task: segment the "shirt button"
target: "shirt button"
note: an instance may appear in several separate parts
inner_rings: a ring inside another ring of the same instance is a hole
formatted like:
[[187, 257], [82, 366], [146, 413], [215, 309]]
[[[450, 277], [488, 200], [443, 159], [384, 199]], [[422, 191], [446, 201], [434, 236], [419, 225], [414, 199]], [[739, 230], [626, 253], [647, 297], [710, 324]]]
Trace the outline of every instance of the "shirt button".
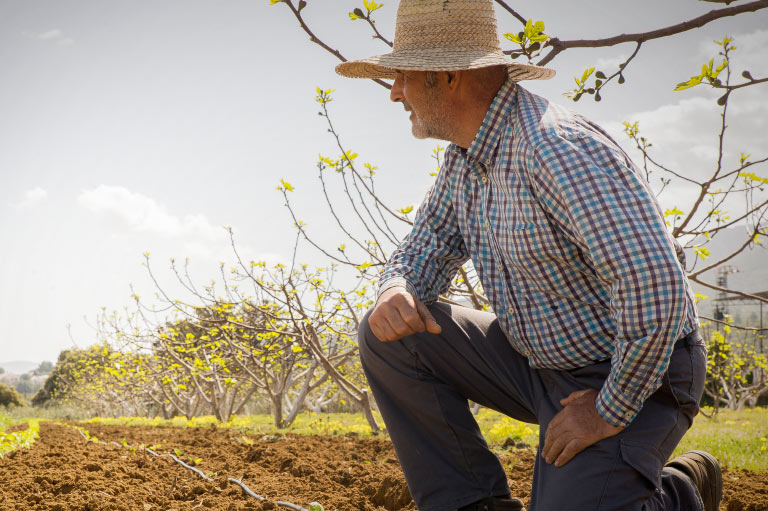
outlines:
[[514, 308], [510, 307], [508, 310], [509, 315], [510, 314], [514, 314], [515, 312]]
[[487, 183], [488, 182], [488, 178], [484, 176], [481, 179], [481, 180], [483, 183]]
[[525, 356], [528, 357], [530, 356], [530, 352], [527, 348], [524, 352]]

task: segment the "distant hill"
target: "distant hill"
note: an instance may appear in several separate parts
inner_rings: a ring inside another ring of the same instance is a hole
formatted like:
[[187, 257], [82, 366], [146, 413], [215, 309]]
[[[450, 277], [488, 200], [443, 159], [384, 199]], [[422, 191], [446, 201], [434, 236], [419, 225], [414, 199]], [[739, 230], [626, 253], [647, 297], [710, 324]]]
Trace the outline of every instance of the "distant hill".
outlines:
[[22, 374], [30, 371], [36, 369], [40, 365], [38, 362], [24, 361], [11, 361], [7, 362], [0, 362], [0, 367], [5, 368], [6, 373], [13, 374]]
[[[768, 291], [768, 239], [764, 239], [762, 244], [755, 245], [752, 249], [748, 249], [727, 263], [739, 271], [728, 275], [727, 288], [753, 293]], [[741, 246], [746, 238], [744, 228], [734, 227], [723, 231], [713, 238], [707, 246], [710, 252], [709, 258], [705, 261], [699, 261], [697, 269], [719, 260], [735, 248]], [[703, 315], [711, 316], [714, 299], [716, 299], [717, 291], [693, 283], [694, 290], [707, 296], [707, 299], [699, 303], [699, 308]], [[740, 312], [745, 320], [753, 314], [759, 314], [759, 306], [755, 303], [747, 303], [729, 302], [729, 309], [731, 313]], [[702, 275], [701, 279], [709, 283], [716, 284], [717, 276], [716, 271], [710, 271]], [[764, 322], [768, 322], [768, 306], [763, 304]], [[692, 262], [694, 255], [691, 250], [687, 256]]]

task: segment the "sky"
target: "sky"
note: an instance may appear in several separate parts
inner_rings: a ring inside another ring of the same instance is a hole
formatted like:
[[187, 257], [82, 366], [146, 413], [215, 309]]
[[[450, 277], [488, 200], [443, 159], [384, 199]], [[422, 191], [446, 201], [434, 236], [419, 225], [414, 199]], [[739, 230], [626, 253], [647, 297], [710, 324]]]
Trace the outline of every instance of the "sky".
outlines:
[[[431, 152], [438, 142], [412, 139], [407, 115], [388, 99], [388, 92], [374, 82], [341, 78], [333, 72], [337, 59], [309, 41], [285, 5], [259, 0], [216, 2], [189, 0], [106, 2], [99, 0], [0, 0], [0, 326], [0, 360], [55, 360], [60, 350], [97, 341], [92, 325], [100, 310], [118, 310], [131, 305], [133, 291], [152, 304], [156, 290], [142, 263], [147, 252], [160, 285], [175, 293], [168, 260], [189, 258], [193, 280], [204, 284], [217, 276], [220, 262], [234, 261], [225, 226], [232, 227], [241, 254], [249, 260], [289, 261], [296, 232], [277, 187], [282, 179], [292, 184], [299, 216], [321, 240], [341, 240], [322, 203], [315, 164], [319, 153], [334, 158], [338, 152], [315, 102], [315, 88], [334, 89], [331, 116], [346, 147], [360, 154], [359, 159], [376, 165], [379, 193], [395, 207], [418, 204], [431, 182]], [[573, 87], [573, 77], [592, 65], [611, 73], [634, 46], [566, 51], [550, 64], [558, 73], [553, 80], [523, 84], [534, 92], [570, 107], [601, 123], [630, 151], [621, 123], [639, 121], [660, 159], [694, 177], [712, 169], [719, 115], [714, 94], [701, 87], [682, 93], [672, 88], [695, 73], [718, 51], [712, 40], [731, 35], [738, 49], [731, 60], [738, 71], [749, 69], [755, 77], [768, 75], [768, 11], [718, 21], [689, 33], [647, 43], [625, 74], [628, 83], [605, 90], [600, 104], [585, 98], [574, 104], [561, 94]], [[561, 39], [593, 38], [652, 29], [686, 20], [718, 7], [716, 3], [691, 0], [593, 1], [542, 0], [511, 2], [525, 16], [546, 22], [546, 33]], [[316, 35], [351, 59], [387, 52], [362, 21], [351, 21], [346, 13], [363, 3], [357, 0], [309, 0], [303, 14]], [[757, 154], [768, 149], [768, 101], [764, 88], [734, 95], [727, 156], [734, 160], [740, 151]], [[390, 38], [394, 32], [395, 2], [385, 2], [377, 17], [379, 29]], [[667, 207], [690, 200], [690, 188], [670, 189], [661, 202]], [[327, 264], [321, 255], [305, 246], [297, 257], [313, 266]], [[500, 33], [520, 30], [514, 18], [498, 12]]]

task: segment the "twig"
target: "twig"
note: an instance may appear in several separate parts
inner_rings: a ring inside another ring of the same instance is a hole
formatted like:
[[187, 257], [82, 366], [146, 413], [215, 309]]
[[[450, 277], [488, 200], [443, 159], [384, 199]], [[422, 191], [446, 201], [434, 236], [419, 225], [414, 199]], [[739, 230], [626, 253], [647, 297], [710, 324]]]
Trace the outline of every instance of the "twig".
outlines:
[[[337, 50], [331, 47], [317, 37], [306, 24], [302, 16], [297, 8], [293, 3], [292, 0], [282, 0], [289, 8], [303, 30], [310, 37], [310, 41], [317, 44], [343, 62], [347, 62], [347, 59]], [[387, 89], [391, 89], [391, 85], [379, 79], [373, 79], [373, 81]]]
[[169, 498], [177, 486], [178, 476], [174, 476], [174, 479], [171, 487], [167, 495]]
[[768, 331], [768, 328], [744, 327], [732, 324], [725, 321], [719, 320], [706, 316], [700, 315], [699, 317], [706, 320], [716, 323], [728, 326], [728, 327], [740, 330], [758, 332]]
[[495, 0], [497, 4], [503, 8], [513, 16], [524, 25], [527, 23], [527, 19], [521, 15], [509, 6], [505, 1], [501, 0]]

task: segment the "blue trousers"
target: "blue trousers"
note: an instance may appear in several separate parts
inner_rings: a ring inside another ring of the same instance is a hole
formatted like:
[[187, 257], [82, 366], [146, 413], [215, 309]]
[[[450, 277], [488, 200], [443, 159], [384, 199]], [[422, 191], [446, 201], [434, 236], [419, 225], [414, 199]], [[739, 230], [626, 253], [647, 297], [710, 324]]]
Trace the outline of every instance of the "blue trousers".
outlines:
[[[540, 426], [539, 450], [543, 447], [544, 435], [551, 419], [563, 408], [558, 402], [576, 390], [601, 388], [610, 370], [610, 360], [569, 371], [531, 368], [527, 359], [512, 348], [493, 314], [439, 303], [429, 307], [442, 329], [442, 334], [419, 333], [394, 342], [380, 342], [371, 332], [366, 315], [359, 329], [360, 358], [368, 381], [390, 435], [413, 498], [421, 511], [449, 511], [487, 497], [509, 494], [506, 475], [497, 457], [490, 451], [468, 406], [468, 399], [514, 418]], [[646, 400], [642, 409], [629, 426], [618, 435], [602, 440], [581, 452], [562, 468], [547, 464], [540, 455], [536, 458], [529, 511], [604, 510], [703, 510], [701, 500], [690, 480], [675, 472], [663, 470], [663, 466], [697, 414], [706, 371], [706, 349], [696, 331], [677, 342], [661, 387]]]

